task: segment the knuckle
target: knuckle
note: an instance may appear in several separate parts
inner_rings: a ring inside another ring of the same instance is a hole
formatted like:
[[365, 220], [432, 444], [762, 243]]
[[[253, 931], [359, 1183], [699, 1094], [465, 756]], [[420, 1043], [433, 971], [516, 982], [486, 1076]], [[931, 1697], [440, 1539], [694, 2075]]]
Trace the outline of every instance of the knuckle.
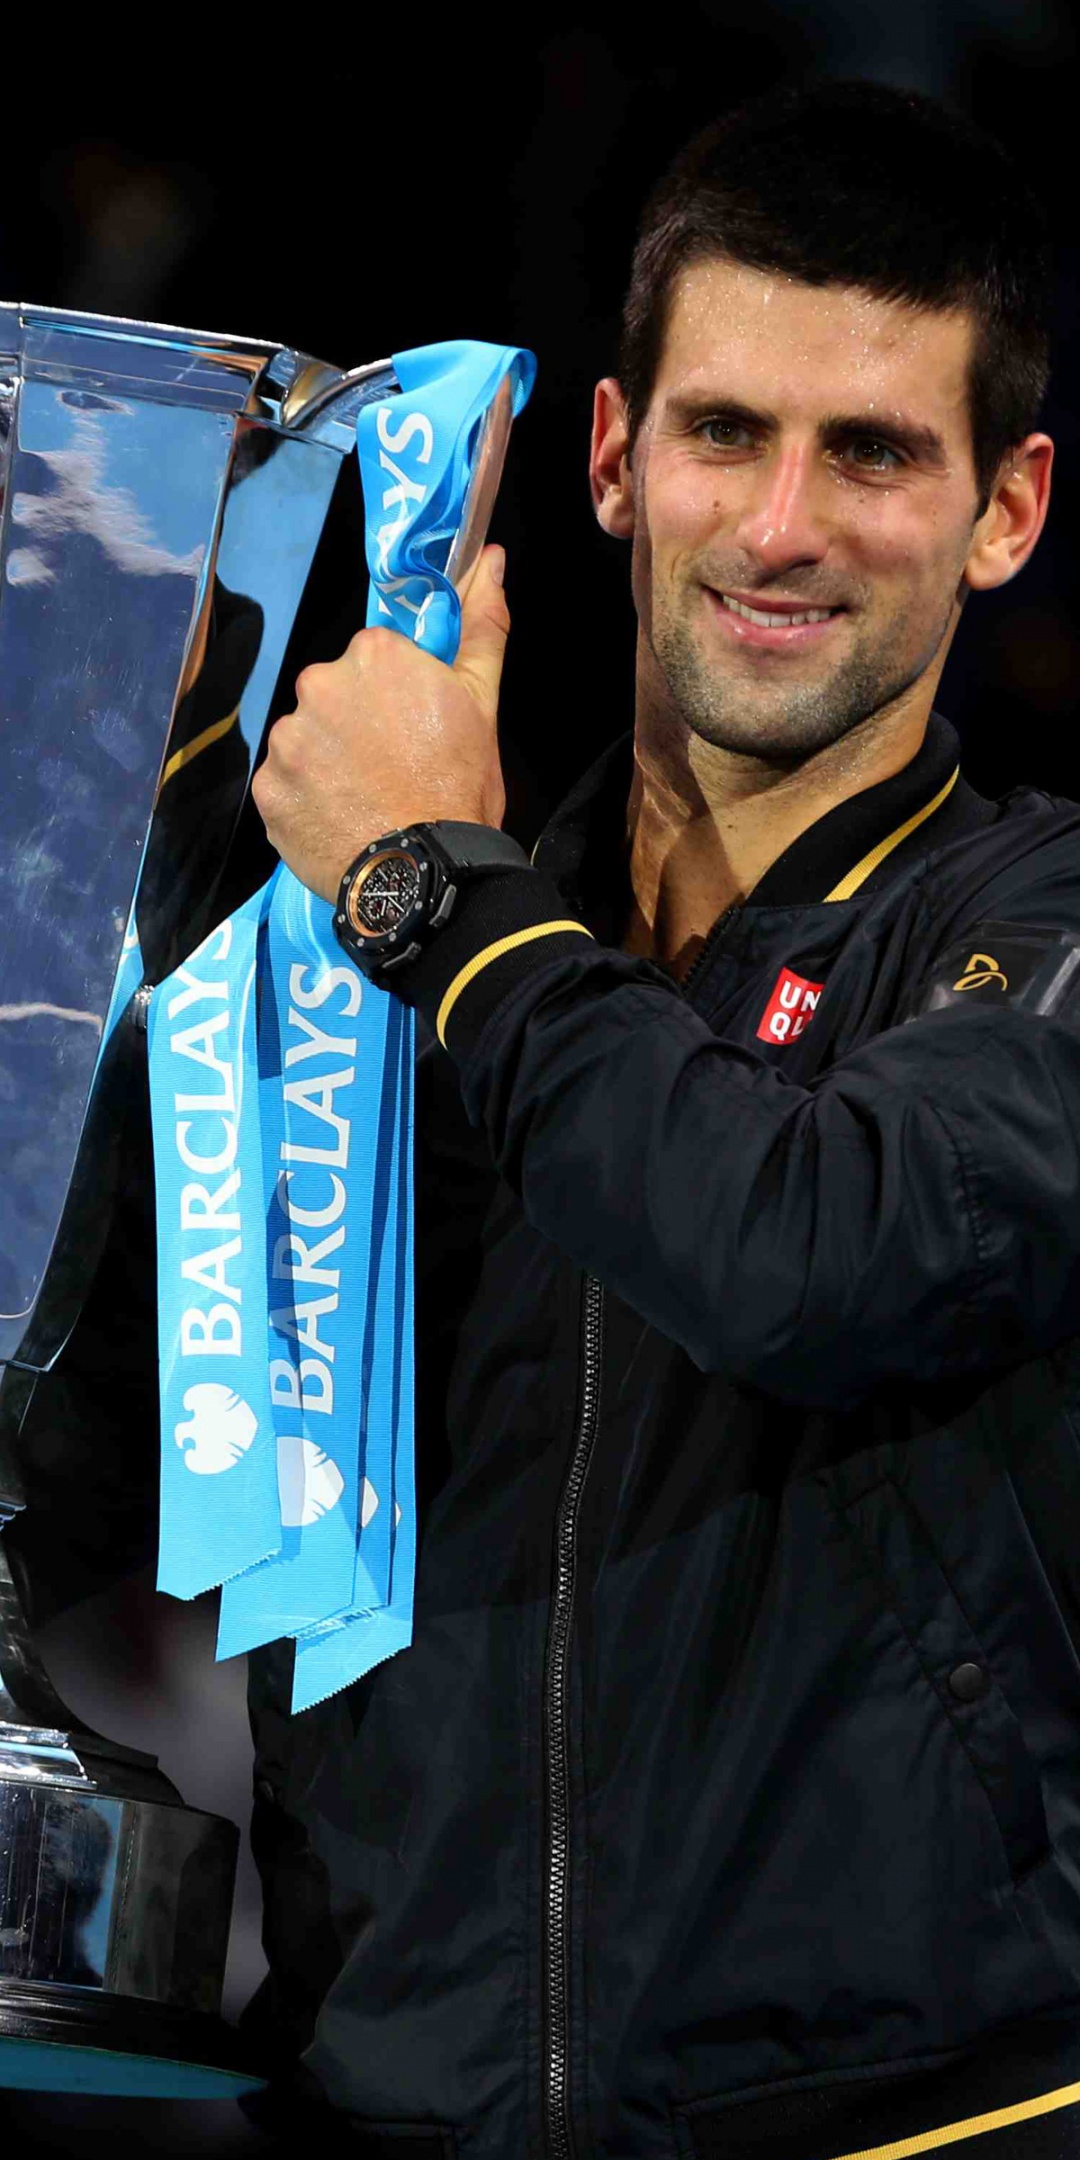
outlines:
[[330, 672], [328, 664], [320, 662], [311, 662], [304, 667], [296, 679], [295, 692], [297, 705], [317, 699], [321, 688], [325, 687], [325, 678]]
[[377, 624], [363, 630], [354, 638], [350, 649], [361, 660], [366, 655], [373, 659], [389, 653], [400, 643], [400, 635], [388, 626]]

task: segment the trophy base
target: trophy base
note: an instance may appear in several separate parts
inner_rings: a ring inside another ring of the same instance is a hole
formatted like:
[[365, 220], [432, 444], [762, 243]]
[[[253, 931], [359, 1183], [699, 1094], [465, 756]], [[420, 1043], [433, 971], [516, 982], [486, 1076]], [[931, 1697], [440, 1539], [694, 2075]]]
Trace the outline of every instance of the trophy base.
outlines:
[[173, 2099], [225, 2099], [259, 2089], [266, 2081], [242, 2065], [240, 2044], [234, 2031], [221, 2018], [79, 1987], [0, 1980], [0, 2088], [94, 2095]]
[[74, 1719], [52, 1687], [32, 1643], [4, 1546], [0, 1539], [0, 2088], [177, 2099], [239, 2097], [266, 2082], [244, 2059], [239, 2037], [220, 2015], [239, 1834], [232, 1822], [183, 1805], [180, 1794], [150, 1755], [92, 1732]]
[[150, 1758], [67, 1729], [0, 1724], [0, 2088], [181, 2099], [237, 2097], [265, 2081], [244, 2062], [238, 2036], [219, 2015], [238, 1836], [232, 1823], [186, 1807]]

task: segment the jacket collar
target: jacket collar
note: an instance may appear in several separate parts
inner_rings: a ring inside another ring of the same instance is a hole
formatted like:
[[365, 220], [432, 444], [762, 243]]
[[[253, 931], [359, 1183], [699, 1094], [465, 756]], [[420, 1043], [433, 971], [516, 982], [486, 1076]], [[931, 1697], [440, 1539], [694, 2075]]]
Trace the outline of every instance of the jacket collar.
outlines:
[[[877, 889], [909, 861], [997, 819], [998, 807], [978, 796], [958, 774], [959, 743], [951, 724], [935, 712], [917, 755], [898, 773], [834, 806], [797, 838], [770, 867], [748, 897], [746, 906], [803, 906], [846, 899]], [[549, 874], [608, 942], [618, 942], [631, 902], [626, 811], [633, 774], [633, 734], [613, 744], [578, 782], [544, 830], [534, 850], [533, 861]]]

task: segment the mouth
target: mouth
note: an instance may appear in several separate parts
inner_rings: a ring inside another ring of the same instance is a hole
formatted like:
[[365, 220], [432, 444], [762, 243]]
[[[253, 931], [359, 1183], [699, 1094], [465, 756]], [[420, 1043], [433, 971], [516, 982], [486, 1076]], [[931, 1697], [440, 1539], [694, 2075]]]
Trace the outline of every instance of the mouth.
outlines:
[[768, 650], [805, 650], [827, 637], [831, 625], [847, 612], [843, 607], [814, 607], [796, 600], [774, 600], [753, 604], [742, 596], [703, 587], [710, 609], [727, 633], [737, 644]]

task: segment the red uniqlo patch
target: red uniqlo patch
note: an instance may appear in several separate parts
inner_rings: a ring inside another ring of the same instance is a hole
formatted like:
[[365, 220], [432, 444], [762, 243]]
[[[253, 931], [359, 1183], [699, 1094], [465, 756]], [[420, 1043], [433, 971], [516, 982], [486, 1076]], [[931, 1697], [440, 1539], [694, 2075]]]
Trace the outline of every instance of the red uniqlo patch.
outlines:
[[803, 978], [785, 967], [781, 971], [757, 1030], [757, 1038], [771, 1043], [787, 1043], [802, 1033], [815, 1011], [824, 985]]

